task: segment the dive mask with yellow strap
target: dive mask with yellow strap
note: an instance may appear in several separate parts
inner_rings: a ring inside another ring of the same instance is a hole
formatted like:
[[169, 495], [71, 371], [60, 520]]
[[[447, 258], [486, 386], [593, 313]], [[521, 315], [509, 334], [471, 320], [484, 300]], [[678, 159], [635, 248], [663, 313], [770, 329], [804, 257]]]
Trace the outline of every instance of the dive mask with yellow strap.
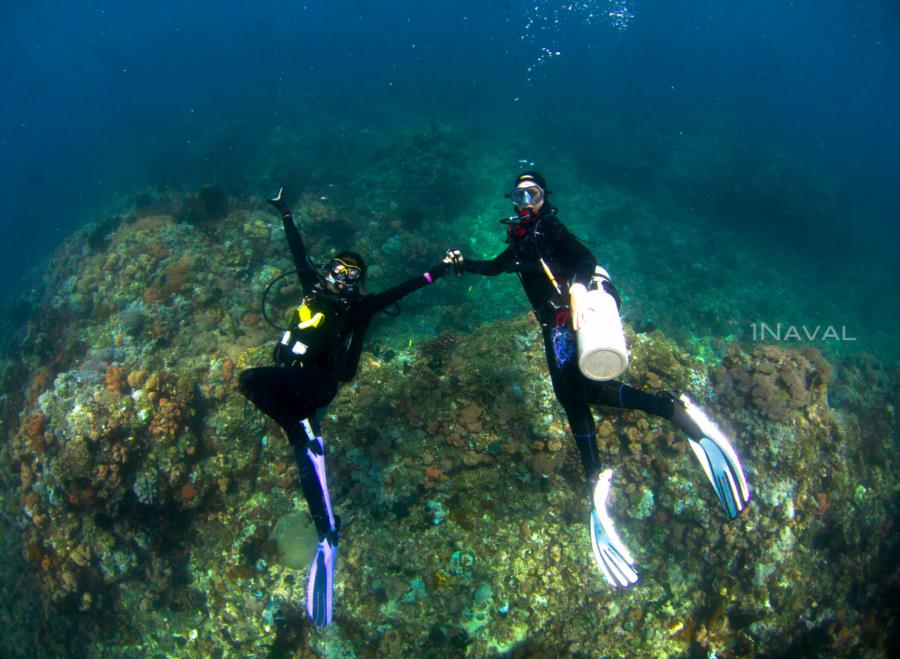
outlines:
[[325, 278], [327, 283], [341, 290], [355, 290], [359, 284], [362, 276], [362, 269], [356, 265], [345, 261], [339, 258], [334, 258], [331, 262], [329, 270]]

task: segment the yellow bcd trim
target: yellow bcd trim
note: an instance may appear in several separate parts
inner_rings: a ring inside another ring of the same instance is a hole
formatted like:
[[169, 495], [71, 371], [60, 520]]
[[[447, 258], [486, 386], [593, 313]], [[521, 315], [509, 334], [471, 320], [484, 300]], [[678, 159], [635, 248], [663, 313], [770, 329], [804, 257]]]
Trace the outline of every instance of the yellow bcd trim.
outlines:
[[313, 315], [309, 307], [305, 303], [298, 308], [299, 321], [297, 324], [299, 329], [305, 329], [311, 327], [317, 328], [324, 320], [326, 318], [322, 312], [317, 312]]

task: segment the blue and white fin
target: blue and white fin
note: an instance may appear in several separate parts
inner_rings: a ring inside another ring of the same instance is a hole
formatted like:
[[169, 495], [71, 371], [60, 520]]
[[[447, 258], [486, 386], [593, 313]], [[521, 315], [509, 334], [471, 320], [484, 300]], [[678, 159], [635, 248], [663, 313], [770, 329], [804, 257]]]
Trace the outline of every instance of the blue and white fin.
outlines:
[[337, 547], [332, 545], [327, 537], [318, 543], [317, 551], [309, 572], [307, 587], [307, 613], [311, 621], [318, 626], [325, 626], [331, 623], [333, 611], [333, 598], [334, 570], [336, 559]]
[[634, 560], [615, 530], [613, 523], [606, 510], [606, 504], [611, 485], [612, 469], [607, 469], [599, 474], [593, 493], [593, 507], [590, 520], [590, 530], [593, 553], [598, 566], [612, 587], [626, 588], [638, 582], [638, 576], [634, 568]]
[[690, 445], [714, 489], [726, 513], [733, 519], [743, 511], [750, 499], [750, 489], [741, 463], [728, 438], [710, 418], [683, 393], [679, 399], [689, 417], [702, 431], [703, 437], [697, 440], [689, 439]]

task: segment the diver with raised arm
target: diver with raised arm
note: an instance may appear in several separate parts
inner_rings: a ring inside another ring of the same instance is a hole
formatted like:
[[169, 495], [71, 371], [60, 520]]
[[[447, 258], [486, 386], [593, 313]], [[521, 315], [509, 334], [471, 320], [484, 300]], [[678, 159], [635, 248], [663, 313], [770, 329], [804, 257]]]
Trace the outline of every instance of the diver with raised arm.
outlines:
[[294, 449], [300, 483], [319, 536], [317, 551], [310, 569], [307, 588], [307, 614], [316, 625], [328, 625], [332, 620], [334, 571], [339, 535], [340, 519], [333, 512], [326, 480], [325, 453], [319, 418], [323, 410], [335, 397], [340, 383], [351, 381], [356, 374], [366, 330], [374, 315], [442, 276], [450, 262], [449, 257], [423, 273], [378, 294], [366, 294], [361, 291], [366, 279], [366, 264], [357, 252], [343, 251], [333, 257], [324, 274], [318, 271], [307, 254], [300, 232], [282, 195], [283, 188], [269, 203], [279, 212], [304, 296], [302, 303], [295, 309], [290, 326], [277, 341], [273, 355], [275, 366], [253, 368], [243, 371], [239, 376], [240, 391], [258, 408], [282, 427]]
[[[684, 431], [726, 514], [735, 519], [749, 502], [750, 492], [740, 461], [729, 440], [686, 395], [674, 396], [649, 394], [614, 379], [625, 370], [628, 358], [618, 313], [620, 298], [606, 271], [598, 266], [595, 257], [557, 218], [557, 210], [547, 200], [549, 192], [544, 178], [537, 171], [526, 171], [517, 176], [510, 196], [517, 215], [505, 220], [508, 246], [491, 261], [464, 259], [458, 249], [447, 253], [458, 271], [491, 276], [516, 272], [540, 325], [553, 389], [566, 414], [590, 488], [593, 508], [589, 524], [595, 561], [612, 587], [628, 587], [639, 580], [632, 556], [621, 541], [605, 508], [613, 471], [601, 463], [591, 405], [640, 410], [670, 420]], [[608, 344], [578, 351], [599, 338]]]

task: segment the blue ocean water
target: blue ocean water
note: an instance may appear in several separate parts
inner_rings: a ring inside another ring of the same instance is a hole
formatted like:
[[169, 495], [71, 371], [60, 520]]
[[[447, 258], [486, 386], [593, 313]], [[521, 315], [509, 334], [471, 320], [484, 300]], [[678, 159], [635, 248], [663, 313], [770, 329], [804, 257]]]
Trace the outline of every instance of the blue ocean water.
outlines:
[[[402, 238], [372, 246], [374, 288], [385, 286], [408, 265], [428, 265], [429, 255], [413, 252], [409, 235], [426, 226], [428, 247], [458, 245], [474, 257], [493, 257], [504, 245], [498, 219], [510, 211], [503, 195], [519, 169], [536, 167], [546, 175], [563, 218], [610, 270], [624, 296], [625, 320], [640, 333], [658, 329], [701, 357], [710, 338], [755, 340], [760, 326], [803, 334], [830, 329], [851, 342], [785, 341], [824, 349], [875, 352], [888, 364], [898, 356], [897, 336], [900, 217], [900, 6], [890, 1], [847, 4], [837, 0], [739, 3], [642, 0], [460, 2], [364, 1], [146, 3], [137, 1], [0, 4], [0, 303], [14, 329], [55, 293], [38, 288], [49, 257], [73, 232], [91, 223], [115, 227], [114, 218], [170, 189], [190, 194], [210, 183], [240, 200], [264, 198], [284, 184], [336, 208], [395, 213]], [[529, 310], [514, 280], [438, 292], [372, 335], [380, 358], [441, 329], [471, 330], [474, 325]], [[347, 221], [345, 234], [370, 242], [364, 211]], [[848, 382], [878, 379], [884, 371], [863, 361]], [[811, 492], [823, 519], [831, 506], [825, 492]], [[839, 397], [854, 404], [864, 395], [844, 384]], [[878, 418], [864, 431], [875, 437], [892, 425]], [[487, 425], [477, 405], [469, 405], [472, 426]], [[246, 309], [256, 311], [259, 297], [247, 292]], [[35, 348], [36, 360], [53, 352], [43, 344]]]
[[[890, 311], [867, 293], [897, 279], [898, 261], [895, 249], [900, 208], [895, 186], [900, 170], [900, 52], [897, 3], [767, 2], [749, 4], [534, 0], [491, 3], [350, 2], [180, 3], [97, 2], [5, 4], [0, 29], [0, 188], [4, 233], [0, 297], [7, 301], [72, 229], [103, 217], [140, 190], [165, 185], [188, 191], [213, 181], [232, 193], [262, 195], [271, 190], [279, 171], [329, 172], [366, 166], [352, 159], [291, 162], [290, 138], [317, 133], [326, 153], [329, 136], [351, 147], [373, 132], [385, 139], [406, 127], [442, 121], [469, 138], [466, 156], [497, 155], [515, 172], [519, 160], [538, 163], [554, 181], [565, 178], [565, 192], [590, 196], [604, 185], [679, 208], [733, 231], [735, 253], [753, 241], [812, 262], [824, 281], [836, 278], [866, 298], [853, 322], [862, 334], [870, 317]], [[507, 181], [476, 180], [448, 182], [470, 196], [473, 189], [503, 190]], [[598, 211], [595, 223], [614, 234], [617, 224]], [[690, 246], [701, 262], [710, 248]], [[816, 321], [838, 325], [846, 319], [833, 317]]]

